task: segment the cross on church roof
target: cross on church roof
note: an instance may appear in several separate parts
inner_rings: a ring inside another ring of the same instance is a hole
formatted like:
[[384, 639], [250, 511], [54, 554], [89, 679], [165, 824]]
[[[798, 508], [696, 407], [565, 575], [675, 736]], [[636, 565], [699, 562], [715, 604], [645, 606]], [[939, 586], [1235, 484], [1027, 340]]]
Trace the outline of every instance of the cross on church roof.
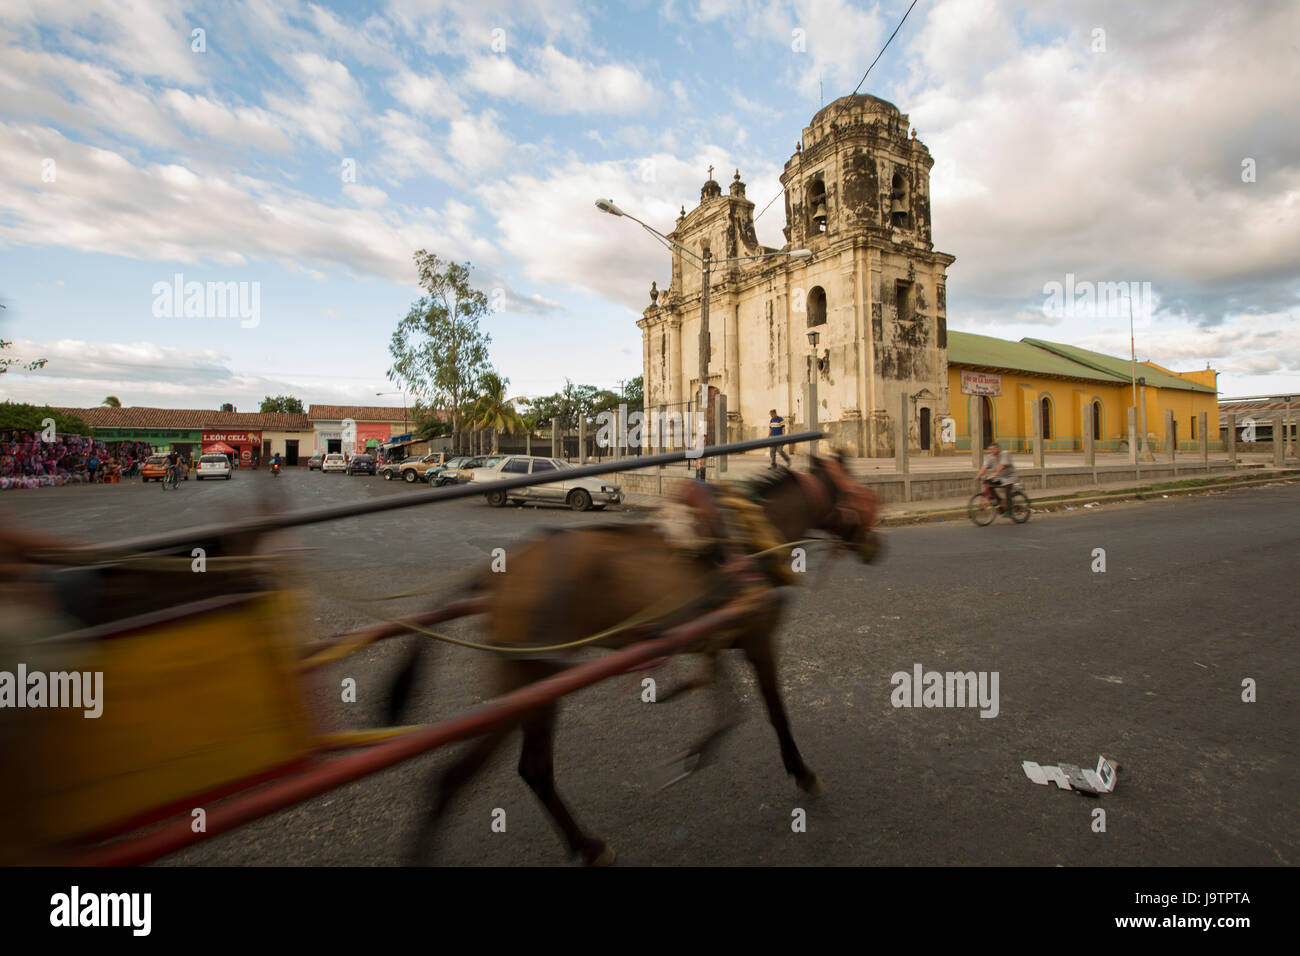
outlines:
[[713, 180], [713, 172], [714, 168], [711, 164], [708, 168], [708, 176], [709, 180]]

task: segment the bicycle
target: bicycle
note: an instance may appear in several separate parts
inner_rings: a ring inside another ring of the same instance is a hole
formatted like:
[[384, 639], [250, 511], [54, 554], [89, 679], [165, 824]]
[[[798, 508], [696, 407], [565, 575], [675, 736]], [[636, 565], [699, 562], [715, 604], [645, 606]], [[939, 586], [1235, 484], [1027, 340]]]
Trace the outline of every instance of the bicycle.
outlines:
[[[982, 528], [992, 524], [1000, 512], [1001, 500], [992, 482], [984, 481], [984, 490], [978, 491], [972, 496], [968, 504], [968, 516], [973, 523]], [[1023, 490], [1023, 485], [1018, 480], [1011, 486], [1010, 497], [1010, 510], [1006, 513], [1016, 524], [1022, 524], [1028, 521], [1032, 513], [1032, 504]]]
[[161, 484], [165, 491], [169, 486], [174, 490], [179, 489], [179, 470], [181, 466], [177, 466], [168, 468]]

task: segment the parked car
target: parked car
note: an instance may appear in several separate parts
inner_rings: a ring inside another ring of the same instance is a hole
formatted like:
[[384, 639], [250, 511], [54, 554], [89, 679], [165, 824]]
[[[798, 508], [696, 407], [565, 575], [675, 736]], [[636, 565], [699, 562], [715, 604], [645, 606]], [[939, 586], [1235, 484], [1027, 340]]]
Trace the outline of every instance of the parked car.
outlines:
[[[503, 506], [507, 501], [563, 504], [577, 511], [585, 511], [593, 507], [599, 510], [610, 504], [619, 504], [622, 499], [620, 487], [593, 477], [576, 477], [534, 486], [502, 491], [487, 490], [484, 497], [493, 506]], [[472, 469], [470, 479], [475, 484], [489, 485], [494, 481], [526, 475], [553, 474], [573, 470], [573, 465], [559, 459], [523, 456], [507, 456], [493, 466]]]
[[206, 478], [222, 478], [229, 480], [232, 476], [233, 471], [229, 457], [221, 454], [205, 454], [200, 457], [195, 474], [196, 480], [202, 480]]
[[448, 467], [439, 476], [442, 484], [460, 484], [470, 482], [472, 470], [476, 468], [488, 468], [497, 464], [506, 456], [498, 454], [452, 460], [460, 463], [453, 468], [449, 462]]
[[378, 473], [386, 480], [391, 480], [402, 477], [402, 468], [407, 465], [414, 465], [423, 461], [422, 456], [410, 456], [398, 461], [388, 462], [380, 467]]
[[325, 457], [322, 463], [321, 468], [322, 473], [335, 472], [347, 473], [348, 465], [345, 456], [341, 453], [329, 453]]
[[374, 457], [368, 454], [358, 454], [353, 456], [347, 463], [347, 475], [363, 474], [376, 475], [376, 463]]
[[427, 469], [422, 480], [435, 487], [458, 483], [457, 476], [462, 469], [466, 469], [473, 459], [468, 456], [459, 456], [450, 459], [444, 464]]
[[325, 452], [318, 452], [309, 459], [309, 471], [314, 470], [321, 470], [326, 454]]
[[410, 483], [423, 479], [425, 472], [429, 469], [444, 463], [449, 456], [444, 452], [437, 452], [412, 461], [404, 461], [400, 467], [400, 475], [403, 480]]

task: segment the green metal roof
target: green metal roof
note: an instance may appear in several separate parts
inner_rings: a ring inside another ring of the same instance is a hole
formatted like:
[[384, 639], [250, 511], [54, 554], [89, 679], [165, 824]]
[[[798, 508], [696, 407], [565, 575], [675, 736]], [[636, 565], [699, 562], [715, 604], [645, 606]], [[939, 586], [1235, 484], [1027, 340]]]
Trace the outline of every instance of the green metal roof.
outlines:
[[[1099, 371], [1109, 373], [1126, 381], [1132, 382], [1132, 366], [1131, 359], [1118, 358], [1078, 347], [1028, 338], [1024, 338], [1022, 342], [1047, 350], [1057, 355]], [[1147, 384], [1159, 388], [1179, 389], [1216, 394], [1215, 388], [1197, 383], [1144, 364], [1138, 363], [1137, 375], [1146, 379]]]
[[982, 335], [949, 330], [947, 336], [948, 364], [967, 365], [995, 369], [1002, 369], [1112, 383], [1117, 381], [1128, 382], [1131, 378], [1126, 374], [1120, 375], [1064, 357], [1027, 339], [1015, 342]]

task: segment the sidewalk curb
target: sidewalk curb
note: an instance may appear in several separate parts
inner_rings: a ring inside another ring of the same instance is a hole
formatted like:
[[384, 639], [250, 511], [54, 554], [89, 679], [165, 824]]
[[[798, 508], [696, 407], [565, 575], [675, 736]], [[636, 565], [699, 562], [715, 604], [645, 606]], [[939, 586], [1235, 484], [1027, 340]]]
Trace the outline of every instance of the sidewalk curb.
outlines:
[[[1300, 475], [1293, 471], [1268, 478], [1239, 481], [1220, 482], [1188, 488], [1141, 492], [1133, 491], [1068, 498], [1055, 498], [1030, 502], [1034, 510], [1043, 513], [1053, 513], [1067, 506], [1084, 506], [1090, 503], [1100, 504], [1136, 500], [1151, 500], [1157, 494], [1163, 497], [1184, 496], [1217, 489], [1246, 487], [1263, 484], [1300, 482]], [[878, 523], [882, 527], [892, 527], [931, 523], [940, 523], [956, 518], [967, 518], [967, 509], [963, 508], [927, 512], [908, 512], [883, 516]]]

